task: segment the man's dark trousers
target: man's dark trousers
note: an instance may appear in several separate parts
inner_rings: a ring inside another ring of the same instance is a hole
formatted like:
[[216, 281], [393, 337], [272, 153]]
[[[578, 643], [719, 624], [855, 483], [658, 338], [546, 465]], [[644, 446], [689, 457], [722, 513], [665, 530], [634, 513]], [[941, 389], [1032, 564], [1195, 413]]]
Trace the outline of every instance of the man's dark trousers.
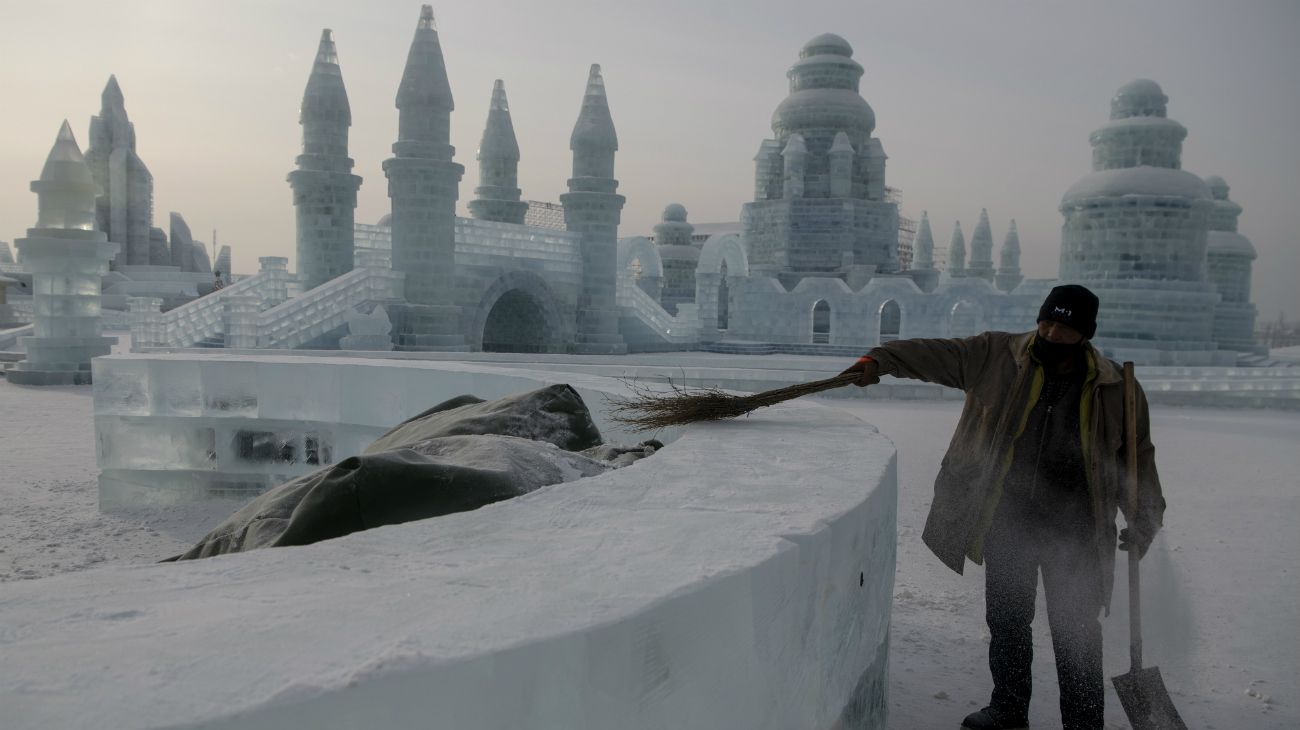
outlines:
[[1099, 617], [1102, 603], [1097, 551], [1088, 530], [1016, 509], [1015, 499], [1002, 501], [985, 542], [986, 588], [986, 618], [991, 634], [989, 661], [994, 684], [991, 706], [1004, 719], [1026, 719], [1032, 686], [1031, 668], [1033, 652], [1031, 630], [1039, 572], [1041, 568], [1058, 678], [1063, 730], [1099, 730], [1103, 727], [1104, 691], [1101, 632]]

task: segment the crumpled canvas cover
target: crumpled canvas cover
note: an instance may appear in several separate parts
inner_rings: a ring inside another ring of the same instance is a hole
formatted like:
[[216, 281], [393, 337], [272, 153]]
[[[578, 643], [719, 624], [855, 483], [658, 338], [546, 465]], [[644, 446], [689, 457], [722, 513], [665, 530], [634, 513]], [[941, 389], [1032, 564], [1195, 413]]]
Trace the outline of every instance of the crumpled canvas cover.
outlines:
[[469, 395], [452, 399], [401, 424], [375, 442], [362, 454], [284, 483], [255, 498], [176, 559], [193, 559], [274, 546], [304, 545], [372, 528], [471, 510], [545, 486], [601, 473], [653, 452], [657, 445], [584, 455], [563, 448], [595, 449], [601, 439], [580, 396], [568, 385], [557, 385], [488, 402]]
[[579, 451], [601, 444], [601, 436], [580, 396], [572, 387], [566, 384], [556, 384], [525, 393], [488, 401], [467, 395], [448, 400], [398, 425], [372, 443], [363, 453], [372, 454], [440, 436], [480, 434], [508, 435], [526, 439], [550, 442], [564, 450]]

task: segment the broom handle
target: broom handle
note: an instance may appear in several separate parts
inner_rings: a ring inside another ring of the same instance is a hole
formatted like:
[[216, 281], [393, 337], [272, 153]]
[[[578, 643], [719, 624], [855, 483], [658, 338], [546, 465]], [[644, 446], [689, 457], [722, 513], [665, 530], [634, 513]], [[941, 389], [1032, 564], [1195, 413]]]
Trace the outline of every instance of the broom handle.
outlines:
[[1128, 504], [1128, 524], [1130, 544], [1128, 552], [1129, 615], [1130, 625], [1130, 656], [1133, 673], [1142, 668], [1142, 645], [1140, 607], [1140, 578], [1139, 570], [1140, 552], [1136, 543], [1136, 531], [1135, 526], [1138, 503], [1136, 387], [1133, 362], [1125, 362], [1123, 366], [1126, 445], [1126, 497]]

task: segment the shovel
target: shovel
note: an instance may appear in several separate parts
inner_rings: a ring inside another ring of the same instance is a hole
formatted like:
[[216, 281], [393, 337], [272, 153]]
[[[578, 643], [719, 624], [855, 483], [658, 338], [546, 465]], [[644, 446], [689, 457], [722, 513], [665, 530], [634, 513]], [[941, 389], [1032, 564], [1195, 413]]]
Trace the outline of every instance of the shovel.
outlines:
[[[1139, 551], [1133, 546], [1128, 551], [1128, 567], [1130, 614], [1130, 648], [1131, 668], [1128, 673], [1114, 677], [1112, 681], [1133, 730], [1187, 730], [1168, 693], [1158, 667], [1142, 668], [1142, 646], [1140, 608]], [[1136, 381], [1133, 362], [1125, 362], [1123, 366], [1127, 469], [1127, 494], [1130, 533], [1134, 531], [1132, 522], [1138, 508], [1137, 491]]]

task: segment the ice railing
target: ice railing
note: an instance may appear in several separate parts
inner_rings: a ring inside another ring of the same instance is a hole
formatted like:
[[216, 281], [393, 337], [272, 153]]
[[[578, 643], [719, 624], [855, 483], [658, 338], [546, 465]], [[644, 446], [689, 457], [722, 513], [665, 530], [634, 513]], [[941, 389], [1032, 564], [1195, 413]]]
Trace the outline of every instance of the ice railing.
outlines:
[[629, 279], [620, 277], [616, 293], [616, 301], [619, 306], [634, 316], [666, 341], [673, 343], [690, 343], [698, 340], [699, 332], [699, 323], [694, 304], [678, 304], [680, 315], [674, 316], [668, 313], [659, 302]]
[[133, 297], [129, 301], [132, 318], [132, 349], [155, 347], [173, 348], [188, 347], [223, 333], [226, 306], [228, 302], [250, 297], [258, 310], [273, 307], [288, 298], [288, 287], [291, 277], [287, 269], [287, 259], [283, 257], [261, 257], [259, 261], [261, 268], [258, 274], [241, 280], [193, 301], [164, 313], [160, 311], [161, 299]]
[[391, 269], [367, 266], [349, 272], [268, 310], [257, 312], [244, 311], [244, 321], [251, 320], [256, 324], [252, 331], [236, 336], [227, 335], [227, 346], [232, 348], [287, 349], [298, 347], [345, 324], [348, 313], [367, 303], [400, 301], [403, 296], [404, 274]]

